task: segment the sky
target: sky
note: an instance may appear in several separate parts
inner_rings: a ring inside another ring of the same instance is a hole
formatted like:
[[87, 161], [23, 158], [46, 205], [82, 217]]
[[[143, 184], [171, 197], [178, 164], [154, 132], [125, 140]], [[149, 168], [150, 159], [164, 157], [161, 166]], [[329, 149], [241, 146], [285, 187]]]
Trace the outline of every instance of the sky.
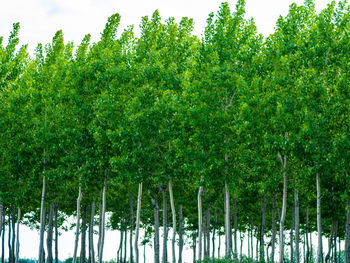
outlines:
[[[137, 35], [140, 21], [142, 16], [151, 16], [154, 11], [158, 9], [163, 19], [173, 16], [178, 22], [181, 17], [187, 16], [194, 19], [195, 25], [194, 34], [201, 36], [209, 13], [217, 11], [222, 1], [217, 0], [112, 0], [0, 0], [0, 36], [4, 37], [5, 45], [14, 22], [20, 22], [20, 44], [28, 44], [31, 53], [38, 43], [49, 43], [57, 30], [62, 29], [65, 37], [65, 41], [73, 41], [77, 46], [86, 34], [91, 33], [93, 42], [98, 41], [102, 32], [108, 17], [118, 12], [121, 16], [121, 30], [127, 26], [133, 24]], [[290, 4], [294, 2], [301, 5], [303, 0], [246, 0], [246, 14], [247, 18], [253, 17], [256, 23], [259, 32], [266, 36], [273, 32], [276, 21], [280, 15], [286, 15]], [[22, 225], [20, 234], [21, 246], [20, 253], [21, 257], [37, 257], [39, 233]], [[109, 259], [115, 257], [119, 237], [116, 232], [107, 231], [104, 258]], [[72, 255], [73, 237], [73, 230], [68, 233], [64, 233], [60, 238], [60, 258], [63, 259]], [[330, 1], [326, 0], [315, 0], [317, 10], [325, 8]], [[185, 250], [186, 257], [189, 262], [192, 256], [189, 250]], [[232, 11], [237, 1], [229, 1]], [[146, 253], [152, 253], [149, 246]], [[222, 250], [224, 247], [224, 242], [222, 242]]]
[[[92, 37], [92, 41], [95, 42], [99, 39], [108, 17], [115, 13], [121, 14], [121, 30], [128, 25], [134, 25], [137, 35], [142, 15], [150, 16], [157, 8], [160, 12], [162, 18], [174, 17], [178, 21], [185, 16], [193, 18], [195, 23], [194, 34], [201, 36], [209, 13], [217, 11], [222, 1], [218, 0], [106, 0], [0, 0], [0, 36], [4, 37], [5, 44], [14, 23], [19, 21], [21, 26], [20, 35], [21, 44], [28, 44], [31, 53], [38, 43], [50, 43], [56, 31], [62, 29], [65, 36], [65, 41], [73, 41], [77, 46], [81, 41], [85, 34], [91, 33]], [[279, 16], [287, 14], [289, 5], [294, 2], [298, 4], [302, 4], [304, 0], [246, 0], [247, 17], [253, 17], [258, 27], [258, 31], [266, 36], [273, 32], [274, 26]], [[331, 0], [315, 0], [316, 8], [319, 10], [325, 7]], [[233, 11], [236, 1], [237, 0], [229, 1]]]

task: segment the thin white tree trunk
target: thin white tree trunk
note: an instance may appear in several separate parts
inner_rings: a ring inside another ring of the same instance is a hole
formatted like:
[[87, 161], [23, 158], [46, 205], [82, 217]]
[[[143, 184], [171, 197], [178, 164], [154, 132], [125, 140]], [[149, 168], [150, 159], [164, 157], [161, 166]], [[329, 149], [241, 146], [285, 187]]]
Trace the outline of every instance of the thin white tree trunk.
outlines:
[[102, 263], [103, 257], [104, 238], [105, 232], [105, 219], [106, 201], [106, 193], [107, 181], [108, 169], [106, 169], [104, 185], [103, 191], [102, 202], [102, 210], [101, 229], [101, 236], [99, 250], [99, 263]]
[[323, 258], [322, 236], [322, 231], [321, 212], [321, 197], [320, 180], [319, 173], [317, 173], [316, 178], [317, 196], [317, 220], [318, 238], [318, 244], [317, 257], [316, 261], [317, 263], [321, 263]]
[[231, 232], [230, 229], [230, 200], [228, 186], [226, 182], [225, 184], [225, 241], [226, 241], [225, 245], [226, 247], [225, 252], [225, 256], [227, 259], [231, 258], [231, 246], [230, 239], [231, 241], [230, 232]]
[[279, 153], [278, 155], [280, 160], [283, 167], [283, 177], [284, 181], [283, 186], [283, 194], [282, 207], [282, 211], [280, 221], [280, 230], [279, 247], [280, 255], [279, 259], [279, 263], [283, 263], [284, 261], [284, 223], [286, 214], [287, 200], [287, 170], [286, 172], [287, 164], [287, 158], [285, 154], [284, 156], [284, 160], [282, 160], [282, 158]]
[[142, 183], [143, 182], [139, 183], [138, 195], [137, 204], [136, 225], [135, 234], [134, 248], [135, 246], [135, 253], [136, 263], [139, 263], [139, 255], [138, 242], [140, 223], [140, 217], [141, 205], [142, 187]]
[[202, 190], [202, 186], [200, 186], [198, 193], [198, 256], [197, 260], [200, 261], [202, 260], [202, 203], [201, 198]]
[[21, 215], [21, 210], [22, 209], [18, 208], [17, 217], [17, 225], [16, 242], [16, 250], [15, 263], [18, 263], [19, 259], [19, 251], [20, 247], [19, 236], [19, 230]]
[[299, 230], [299, 204], [298, 193], [296, 189], [294, 193], [295, 212], [295, 263], [300, 263], [299, 250], [300, 235]]
[[79, 186], [79, 192], [77, 200], [77, 220], [76, 225], [75, 242], [73, 256], [73, 263], [76, 263], [77, 261], [77, 253], [79, 237], [79, 233], [80, 219], [80, 204], [82, 195], [81, 186]]
[[[345, 246], [345, 263], [350, 263], [350, 198], [348, 198], [347, 211], [346, 229]], [[340, 250], [340, 244], [339, 246], [339, 252]]]
[[40, 237], [39, 250], [38, 263], [43, 263], [44, 259], [43, 258], [43, 246], [44, 240], [45, 222], [45, 200], [46, 182], [46, 178], [44, 174], [43, 179], [42, 193], [41, 202], [40, 223]]
[[174, 204], [174, 200], [172, 186], [172, 182], [170, 178], [169, 181], [169, 189], [170, 201], [172, 213], [173, 228], [172, 245], [172, 257], [173, 263], [176, 263], [175, 244], [176, 238], [176, 213]]

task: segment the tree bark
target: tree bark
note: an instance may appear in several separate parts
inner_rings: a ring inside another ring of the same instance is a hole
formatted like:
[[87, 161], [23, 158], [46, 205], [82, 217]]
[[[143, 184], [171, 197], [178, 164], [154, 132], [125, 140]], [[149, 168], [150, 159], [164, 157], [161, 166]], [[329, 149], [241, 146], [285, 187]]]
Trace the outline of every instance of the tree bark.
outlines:
[[124, 248], [124, 258], [123, 262], [126, 263], [127, 251], [127, 232], [128, 232], [126, 227], [125, 231], [125, 235]]
[[131, 193], [129, 193], [129, 197], [130, 213], [130, 237], [129, 241], [130, 251], [129, 250], [130, 255], [129, 258], [131, 263], [133, 262], [133, 243], [132, 245], [133, 239], [133, 234], [134, 216], [134, 199]]
[[80, 219], [80, 204], [82, 196], [81, 186], [79, 186], [79, 192], [77, 200], [77, 216], [76, 227], [75, 240], [73, 256], [73, 263], [77, 263], [77, 253], [79, 237], [79, 233]]
[[207, 217], [206, 215], [207, 228], [206, 233], [207, 231], [207, 249], [206, 247], [207, 253], [206, 255], [209, 259], [210, 253], [210, 207], [208, 207], [207, 210]]
[[176, 263], [175, 244], [176, 240], [176, 213], [174, 203], [173, 193], [172, 186], [172, 182], [170, 178], [169, 181], [169, 189], [170, 201], [172, 213], [173, 228], [172, 245], [172, 259], [173, 263]]
[[106, 202], [106, 193], [107, 183], [108, 169], [106, 169], [105, 172], [105, 176], [103, 192], [102, 203], [102, 213], [101, 232], [100, 234], [101, 236], [99, 250], [99, 263], [102, 263], [103, 257], [104, 240], [105, 234], [105, 220]]
[[273, 192], [273, 202], [272, 219], [272, 231], [271, 244], [272, 248], [271, 255], [271, 262], [275, 263], [274, 257], [275, 259], [275, 253], [276, 235], [276, 194], [277, 193]]
[[344, 255], [345, 259], [345, 263], [350, 263], [350, 198], [348, 198], [347, 211], [347, 215], [345, 231], [346, 232], [345, 243], [345, 253]]
[[251, 258], [250, 245], [250, 229], [248, 226], [248, 232], [247, 230], [248, 234], [247, 240], [248, 254], [248, 258]]
[[234, 256], [236, 260], [238, 258], [238, 254], [237, 239], [237, 230], [238, 226], [237, 217], [237, 203], [235, 198], [234, 200], [234, 204], [233, 202], [234, 208]]
[[87, 205], [84, 205], [83, 208], [83, 212], [82, 227], [81, 244], [80, 259], [80, 263], [85, 263], [86, 261], [86, 236], [87, 212]]
[[12, 254], [11, 239], [12, 235], [11, 234], [11, 211], [9, 212], [8, 221], [8, 252], [9, 250], [8, 254], [9, 258], [8, 262], [10, 263], [14, 263], [12, 261]]
[[295, 255], [295, 263], [300, 263], [299, 250], [300, 235], [299, 230], [299, 204], [298, 193], [296, 189], [294, 192], [294, 201], [295, 209], [294, 207], [295, 217]]
[[264, 234], [266, 219], [265, 221], [266, 207], [266, 198], [264, 194], [262, 201], [261, 202], [261, 223], [260, 240], [260, 262], [265, 262], [264, 248], [265, 248], [264, 238]]
[[231, 257], [231, 242], [230, 244], [231, 238], [231, 234], [230, 214], [230, 200], [228, 186], [226, 182], [225, 185], [225, 257], [226, 259], [230, 259]]
[[287, 199], [287, 170], [286, 172], [287, 166], [287, 158], [285, 154], [284, 156], [284, 160], [282, 160], [282, 158], [279, 154], [279, 157], [283, 167], [283, 177], [284, 181], [283, 186], [283, 191], [282, 210], [280, 222], [280, 228], [279, 247], [280, 255], [279, 259], [279, 263], [283, 263], [284, 261], [284, 224], [286, 215]]
[[16, 262], [15, 253], [15, 244], [16, 236], [15, 223], [16, 209], [17, 208], [13, 207], [12, 216], [12, 221], [11, 219], [12, 223], [12, 251], [11, 249], [12, 255], [11, 254], [12, 259], [12, 262]]
[[[41, 203], [40, 222], [40, 235], [39, 250], [38, 263], [44, 263], [43, 252], [44, 237], [45, 225], [45, 199], [46, 183], [46, 179], [45, 175], [43, 176], [42, 191]], [[45, 171], [45, 168], [44, 169]]]
[[196, 258], [196, 242], [197, 244], [196, 239], [196, 234], [194, 230], [192, 233], [192, 241], [193, 257], [193, 263], [196, 263], [197, 259]]
[[4, 255], [5, 249], [5, 213], [4, 213], [2, 218], [3, 222], [2, 229], [2, 239], [1, 244], [2, 242], [2, 248], [1, 263], [4, 263], [5, 261], [5, 253]]
[[89, 229], [89, 263], [95, 263], [95, 254], [94, 250], [93, 233], [94, 222], [95, 208], [95, 203], [96, 202], [92, 201], [91, 206], [90, 216]]
[[99, 231], [98, 229], [99, 236], [98, 234], [97, 251], [97, 257], [99, 260], [99, 256], [100, 250], [99, 250], [101, 242], [102, 234], [101, 235], [102, 231], [102, 199], [103, 191], [101, 191], [101, 196], [100, 194], [101, 200], [101, 202], [99, 202], [99, 208], [98, 227]]
[[317, 173], [316, 178], [317, 197], [317, 220], [318, 238], [318, 246], [316, 263], [322, 263], [323, 259], [322, 237], [322, 231], [321, 212], [321, 197], [320, 180], [319, 173]]
[[221, 243], [221, 236], [219, 232], [218, 235], [219, 240], [218, 249], [218, 259], [220, 259], [220, 255]]
[[162, 263], [167, 263], [167, 236], [168, 232], [167, 227], [167, 207], [166, 190], [166, 186], [164, 186], [160, 189], [162, 189], [163, 203], [163, 250], [162, 259]]
[[159, 250], [160, 246], [159, 241], [159, 207], [158, 203], [155, 199], [151, 199], [152, 203], [154, 207], [154, 227], [155, 231], [154, 236], [154, 263], [159, 263], [160, 261], [160, 257]]
[[309, 263], [310, 257], [309, 240], [309, 220], [308, 205], [306, 208], [306, 218], [305, 233], [306, 237], [305, 235], [306, 241], [306, 254], [305, 259], [306, 257], [306, 263]]
[[58, 204], [59, 203], [55, 202], [55, 263], [58, 263], [59, 259], [58, 261]]
[[2, 232], [3, 228], [3, 222], [4, 224], [3, 219], [3, 206], [1, 202], [0, 205], [0, 237], [2, 233], [3, 235], [3, 230]]
[[122, 262], [122, 254], [123, 244], [124, 232], [121, 226], [120, 235], [120, 242], [119, 247], [117, 253], [117, 262], [120, 263]]
[[20, 242], [19, 241], [19, 231], [21, 215], [21, 210], [22, 209], [18, 208], [17, 217], [17, 225], [16, 242], [16, 248], [15, 263], [18, 263], [19, 259]]
[[182, 263], [182, 259], [183, 245], [183, 217], [182, 210], [182, 206], [180, 203], [179, 208], [179, 256], [178, 263]]
[[328, 241], [328, 252], [325, 258], [325, 262], [328, 263], [326, 262], [330, 262], [331, 258], [332, 245], [334, 232], [334, 228], [335, 226], [334, 221], [332, 221], [331, 234]]
[[200, 261], [202, 260], [202, 203], [201, 198], [202, 190], [202, 186], [200, 186], [198, 193], [198, 256], [197, 260]]
[[206, 246], [207, 244], [206, 233], [207, 235], [206, 230], [206, 223], [207, 225], [206, 218], [206, 213], [204, 213], [203, 217], [202, 228], [203, 244], [202, 242], [203, 250], [203, 258], [207, 257], [206, 256], [207, 250], [206, 252], [207, 247]]
[[139, 183], [138, 195], [137, 204], [136, 225], [135, 234], [135, 253], [136, 263], [139, 263], [139, 257], [138, 240], [139, 235], [140, 221], [140, 217], [141, 205], [142, 187], [142, 183], [143, 182]]
[[294, 245], [293, 247], [294, 239], [294, 235], [293, 237], [294, 233], [293, 234], [294, 226], [294, 220], [295, 212], [294, 210], [295, 206], [293, 206], [292, 212], [292, 216], [290, 232], [290, 262], [293, 263], [294, 261]]
[[214, 209], [214, 224], [213, 228], [212, 243], [212, 258], [214, 261], [215, 257], [215, 241], [216, 235], [217, 219], [217, 215], [216, 206]]
[[49, 217], [48, 225], [47, 240], [47, 263], [53, 263], [52, 243], [53, 237], [53, 219], [54, 207], [54, 203], [52, 203], [50, 204]]
[[334, 240], [334, 247], [333, 262], [336, 263], [337, 263], [337, 243], [338, 227], [338, 221], [335, 221], [335, 225]]

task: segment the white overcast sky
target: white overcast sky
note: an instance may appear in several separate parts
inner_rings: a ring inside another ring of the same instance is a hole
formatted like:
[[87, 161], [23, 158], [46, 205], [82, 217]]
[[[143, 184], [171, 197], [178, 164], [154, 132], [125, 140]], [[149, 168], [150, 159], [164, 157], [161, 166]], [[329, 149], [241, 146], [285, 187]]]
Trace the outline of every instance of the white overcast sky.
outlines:
[[[74, 41], [75, 45], [78, 45], [86, 33], [91, 33], [93, 42], [98, 40], [106, 22], [108, 17], [115, 13], [121, 14], [121, 28], [125, 28], [127, 25], [134, 24], [137, 33], [141, 17], [146, 15], [151, 16], [154, 10], [159, 9], [162, 18], [175, 17], [178, 22], [181, 17], [185, 16], [193, 18], [195, 22], [195, 33], [200, 37], [204, 27], [209, 13], [217, 10], [222, 0], [125, 0], [0, 0], [0, 36], [4, 36], [4, 42], [6, 43], [14, 22], [20, 22], [21, 26], [20, 35], [21, 44], [29, 44], [29, 50], [32, 52], [37, 43], [49, 43], [57, 30], [62, 29], [65, 37], [65, 41]], [[254, 17], [259, 31], [265, 35], [272, 33], [278, 16], [287, 14], [289, 5], [294, 2], [298, 4], [302, 4], [304, 0], [246, 0], [247, 17]], [[324, 8], [331, 0], [315, 0], [317, 10]], [[233, 11], [236, 0], [229, 2]]]

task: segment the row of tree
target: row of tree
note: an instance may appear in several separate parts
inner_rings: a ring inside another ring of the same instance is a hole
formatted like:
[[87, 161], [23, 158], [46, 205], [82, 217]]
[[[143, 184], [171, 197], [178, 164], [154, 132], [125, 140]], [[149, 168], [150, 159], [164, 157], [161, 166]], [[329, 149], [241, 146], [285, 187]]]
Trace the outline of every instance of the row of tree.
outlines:
[[[38, 263], [58, 261], [58, 230], [70, 215], [76, 216], [73, 263], [77, 263], [78, 243], [81, 236], [81, 260], [85, 262], [87, 252], [89, 263], [95, 263], [94, 225], [98, 224], [97, 260], [102, 263], [107, 211], [112, 213], [107, 225], [121, 233], [117, 259], [125, 262], [128, 232], [130, 244], [129, 262], [139, 262], [139, 228], [144, 228], [147, 237], [153, 236], [154, 262], [181, 262], [185, 236], [191, 239], [195, 260], [201, 261], [205, 257], [217, 257], [216, 247], [217, 236], [225, 235], [225, 258], [238, 258], [238, 232], [249, 237], [249, 256], [253, 257], [253, 235], [257, 241], [257, 254], [260, 261], [284, 262], [286, 233], [290, 234], [291, 260], [300, 263], [300, 243], [306, 244], [305, 262], [312, 260], [311, 233], [318, 232], [316, 263], [327, 261], [339, 262], [340, 240], [345, 240], [344, 250], [346, 263], [350, 262], [350, 9], [346, 1], [334, 2], [317, 14], [313, 0], [305, 0], [304, 5], [291, 4], [288, 15], [278, 18], [274, 33], [265, 38], [258, 33], [253, 19], [245, 19], [245, 0], [239, 0], [234, 11], [230, 12], [229, 3], [223, 3], [216, 15], [210, 14], [201, 40], [193, 34], [193, 19], [184, 18], [178, 23], [172, 18], [162, 21], [157, 10], [151, 18], [143, 17], [140, 26], [140, 36], [136, 38], [132, 25], [117, 35], [120, 19], [118, 14], [110, 16], [99, 42], [90, 44], [90, 35], [86, 35], [77, 49], [71, 42], [65, 43], [62, 32], [58, 31], [50, 44], [37, 46], [34, 57], [29, 54], [26, 45], [18, 48], [19, 23], [15, 23], [6, 47], [0, 37], [0, 228], [3, 239], [7, 224], [9, 237], [9, 263], [18, 262], [20, 223], [40, 228]], [[171, 258], [167, 252], [169, 220], [171, 224]], [[322, 237], [329, 239], [329, 252], [322, 249]], [[163, 226], [162, 255], [160, 260], [160, 230]], [[47, 235], [45, 252], [44, 245], [45, 231]], [[178, 240], [179, 252], [174, 251]], [[279, 244], [279, 257], [275, 256]]]

